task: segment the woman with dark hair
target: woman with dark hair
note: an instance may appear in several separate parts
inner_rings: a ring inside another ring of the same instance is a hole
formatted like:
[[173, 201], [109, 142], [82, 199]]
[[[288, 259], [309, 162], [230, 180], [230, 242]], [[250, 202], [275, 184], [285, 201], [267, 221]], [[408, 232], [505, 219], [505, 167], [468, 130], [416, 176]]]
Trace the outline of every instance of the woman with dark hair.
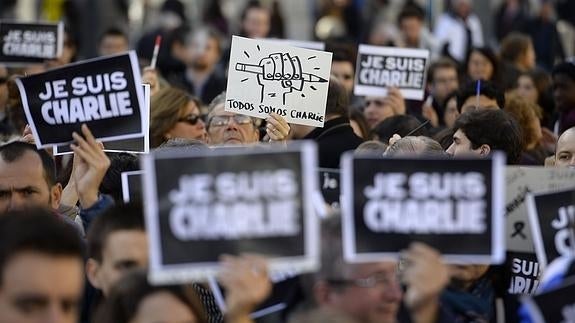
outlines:
[[468, 80], [476, 81], [479, 80], [486, 80], [498, 84], [500, 80], [499, 69], [499, 60], [493, 50], [488, 47], [474, 47], [469, 51], [465, 65], [465, 74]]
[[365, 140], [370, 140], [370, 132], [365, 117], [362, 112], [357, 109], [351, 108], [349, 114], [350, 124], [353, 129], [354, 133], [359, 137]]
[[548, 73], [541, 69], [534, 69], [534, 70], [522, 73], [517, 80], [517, 94], [532, 103], [539, 105], [542, 109], [542, 114], [541, 125], [547, 128], [552, 128], [556, 117], [554, 109], [554, 103], [551, 90], [552, 82], [551, 76]]
[[159, 146], [168, 139], [176, 138], [191, 139], [199, 140], [203, 142], [207, 142], [207, 134], [204, 122], [201, 118], [199, 108], [201, 104], [198, 99], [189, 95], [182, 90], [174, 88], [164, 88], [152, 97], [151, 104], [150, 139], [150, 147], [154, 148]]

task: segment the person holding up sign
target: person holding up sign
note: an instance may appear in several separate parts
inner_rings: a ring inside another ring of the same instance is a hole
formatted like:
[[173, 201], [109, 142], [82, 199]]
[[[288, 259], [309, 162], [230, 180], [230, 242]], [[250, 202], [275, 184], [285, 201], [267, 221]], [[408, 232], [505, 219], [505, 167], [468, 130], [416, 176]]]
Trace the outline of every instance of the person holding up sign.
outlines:
[[374, 129], [378, 124], [387, 118], [396, 115], [402, 115], [406, 113], [406, 107], [404, 99], [399, 89], [391, 87], [386, 97], [368, 96], [365, 98], [364, 113], [370, 129]]
[[[213, 145], [253, 144], [259, 142], [259, 132], [253, 117], [226, 111], [225, 112], [224, 105], [226, 98], [225, 91], [219, 95], [210, 103], [207, 123], [207, 127], [209, 138], [209, 143]], [[290, 131], [290, 127], [283, 117], [275, 113], [271, 113], [267, 120], [266, 134], [271, 141], [285, 141]]]

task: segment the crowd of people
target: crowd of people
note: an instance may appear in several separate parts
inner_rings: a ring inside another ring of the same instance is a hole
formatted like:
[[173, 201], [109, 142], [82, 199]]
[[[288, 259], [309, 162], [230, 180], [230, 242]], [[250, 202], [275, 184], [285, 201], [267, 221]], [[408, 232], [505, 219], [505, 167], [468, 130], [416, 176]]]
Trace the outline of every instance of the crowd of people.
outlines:
[[[425, 10], [413, 1], [406, 1], [394, 24], [371, 13], [372, 28], [366, 33], [354, 17], [352, 1], [320, 1], [317, 20], [331, 16], [341, 20], [344, 32], [325, 40], [326, 50], [333, 53], [323, 128], [287, 123], [283, 117], [273, 112], [264, 120], [224, 110], [229, 48], [225, 48], [229, 29], [221, 14], [207, 15], [204, 26], [189, 31], [183, 23], [182, 2], [168, 0], [161, 11], [176, 20], [144, 34], [135, 46], [141, 63], [143, 80], [151, 86], [150, 143], [152, 150], [266, 145], [271, 142], [316, 141], [318, 148], [318, 168], [339, 169], [341, 155], [347, 151], [387, 156], [487, 157], [496, 151], [504, 151], [508, 165], [575, 167], [575, 60], [565, 58], [551, 15], [552, 1], [543, 1], [538, 16], [530, 17], [524, 8], [526, 1], [506, 0], [498, 12], [497, 48], [489, 48], [482, 32], [482, 25], [469, 0], [450, 0], [448, 10], [437, 19], [434, 32], [429, 31]], [[77, 47], [73, 32], [68, 30], [61, 58], [21, 69], [0, 67], [0, 213], [0, 322], [253, 322], [251, 314], [272, 292], [266, 259], [259, 255], [220, 255], [221, 271], [217, 280], [226, 289], [225, 308], [217, 305], [212, 291], [206, 284], [151, 285], [147, 279], [149, 253], [142, 201], [122, 202], [120, 173], [139, 169], [138, 156], [130, 153], [107, 153], [85, 125], [74, 135], [73, 156], [52, 156], [50, 151], [37, 149], [13, 78], [36, 73], [75, 62]], [[438, 251], [417, 241], [401, 253], [401, 262], [389, 261], [355, 264], [343, 260], [339, 210], [329, 209], [330, 215], [321, 224], [321, 267], [317, 272], [290, 278], [288, 307], [277, 313], [257, 320], [264, 322], [531, 322], [516, 295], [509, 295], [506, 267], [484, 265], [447, 265]], [[357, 42], [398, 47], [429, 49], [432, 61], [428, 67], [425, 100], [406, 100], [398, 88], [389, 88], [386, 96], [354, 96]], [[251, 0], [240, 16], [242, 36], [254, 38], [282, 36], [273, 9]], [[113, 28], [100, 35], [99, 56], [126, 52], [132, 43], [124, 30]], [[156, 68], [149, 67], [155, 36], [164, 37]], [[556, 276], [543, 272], [541, 291], [557, 283]], [[548, 268], [562, 267], [562, 279], [571, 275], [570, 258]]]

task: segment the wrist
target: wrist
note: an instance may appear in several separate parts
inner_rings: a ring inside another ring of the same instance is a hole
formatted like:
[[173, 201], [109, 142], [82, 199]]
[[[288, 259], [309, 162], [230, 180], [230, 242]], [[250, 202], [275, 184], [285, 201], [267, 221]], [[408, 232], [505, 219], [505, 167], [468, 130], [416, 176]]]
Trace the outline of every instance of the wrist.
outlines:
[[92, 191], [83, 193], [78, 192], [79, 201], [82, 208], [85, 209], [89, 208], [95, 204], [98, 200], [99, 195], [97, 191]]

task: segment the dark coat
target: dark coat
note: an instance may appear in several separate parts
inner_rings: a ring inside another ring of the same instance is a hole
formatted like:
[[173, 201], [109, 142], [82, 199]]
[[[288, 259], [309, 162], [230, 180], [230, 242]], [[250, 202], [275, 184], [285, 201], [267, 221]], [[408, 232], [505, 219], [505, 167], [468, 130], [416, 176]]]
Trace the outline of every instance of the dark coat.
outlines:
[[354, 133], [349, 123], [349, 119], [346, 117], [338, 117], [338, 118], [330, 120], [325, 123], [323, 128], [316, 128], [302, 139], [311, 139], [317, 142], [318, 146], [319, 160], [319, 168], [339, 168], [340, 160], [341, 155], [345, 152], [356, 148], [364, 141]]

